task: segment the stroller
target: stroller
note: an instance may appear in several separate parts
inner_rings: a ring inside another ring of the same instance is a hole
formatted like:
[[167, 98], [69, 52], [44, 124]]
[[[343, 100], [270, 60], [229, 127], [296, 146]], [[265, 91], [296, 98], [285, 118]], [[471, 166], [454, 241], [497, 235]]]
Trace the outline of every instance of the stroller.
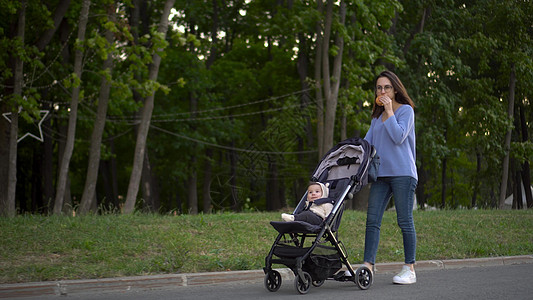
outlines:
[[[280, 273], [272, 268], [272, 264], [282, 264], [291, 269], [295, 276], [294, 286], [300, 294], [306, 294], [312, 285], [319, 288], [326, 280], [347, 281], [355, 282], [359, 288], [365, 290], [369, 288], [373, 282], [372, 273], [367, 267], [362, 266], [354, 270], [348, 260], [344, 245], [338, 238], [338, 231], [345, 205], [345, 198], [352, 199], [354, 194], [360, 191], [368, 182], [369, 178], [368, 171], [376, 152], [374, 148], [365, 140], [357, 137], [342, 141], [330, 150], [324, 157], [313, 173], [311, 180], [329, 184], [329, 194], [328, 199], [333, 205], [333, 209], [327, 218], [319, 225], [313, 225], [302, 221], [282, 222], [273, 221], [269, 222], [279, 233], [269, 253], [265, 259], [264, 276], [264, 283], [267, 290], [275, 292], [280, 288], [282, 281]], [[298, 213], [305, 209], [306, 192], [299, 202], [293, 213]], [[339, 271], [345, 265], [350, 275], [343, 271]]]

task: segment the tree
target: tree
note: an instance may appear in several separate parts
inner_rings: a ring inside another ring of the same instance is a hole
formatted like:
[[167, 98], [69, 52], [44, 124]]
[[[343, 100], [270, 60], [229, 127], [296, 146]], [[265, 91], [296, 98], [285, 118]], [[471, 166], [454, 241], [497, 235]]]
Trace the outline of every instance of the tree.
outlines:
[[[139, 185], [146, 148], [146, 141], [151, 117], [154, 104], [154, 99], [155, 89], [145, 99], [140, 123], [136, 143], [133, 163], [133, 167], [128, 188], [126, 200], [124, 208], [124, 213], [131, 213], [134, 211]], [[164, 39], [155, 44], [157, 44], [156, 51], [153, 56], [148, 79], [156, 82], [161, 58], [159, 54], [164, 48]], [[167, 0], [165, 3], [161, 18], [157, 32], [163, 38], [165, 37], [168, 27], [168, 20], [171, 8], [173, 7], [175, 0]]]
[[[397, 72], [415, 102], [419, 183], [416, 196], [419, 202], [446, 207], [498, 207], [500, 192], [518, 193], [520, 183], [530, 185], [532, 155], [530, 93], [533, 88], [531, 29], [533, 7], [527, 1], [511, 0], [505, 4], [492, 0], [452, 1], [433, 0], [319, 1], [176, 1], [167, 31], [163, 36], [157, 28], [166, 1], [126, 1], [92, 0], [84, 40], [76, 39], [83, 0], [27, 1], [24, 44], [16, 36], [20, 1], [7, 0], [0, 3], [0, 74], [1, 85], [0, 112], [11, 120], [18, 113], [18, 132], [36, 129], [30, 121], [38, 110], [49, 110], [49, 116], [42, 124], [44, 144], [25, 140], [10, 151], [9, 132], [14, 126], [0, 116], [0, 199], [5, 208], [10, 172], [16, 171], [15, 209], [23, 213], [51, 212], [55, 188], [64, 189], [63, 207], [71, 203], [83, 213], [96, 203], [112, 210], [124, 203], [121, 193], [137, 175], [138, 152], [143, 151], [139, 185], [141, 196], [126, 195], [128, 207], [145, 211], [203, 212], [250, 209], [275, 210], [294, 205], [319, 157], [332, 143], [347, 136], [364, 135], [369, 126], [375, 76], [386, 68]], [[83, 52], [82, 73], [76, 74], [74, 50]], [[109, 23], [105, 10], [113, 1], [117, 20]], [[75, 87], [79, 87], [74, 131], [72, 104]], [[21, 75], [15, 80], [15, 57], [23, 63]], [[111, 50], [104, 35], [111, 28], [115, 42]], [[502, 167], [508, 152], [508, 177], [502, 181]], [[511, 91], [514, 90], [513, 120], [508, 118]], [[17, 153], [16, 169], [10, 167], [9, 153]], [[157, 75], [152, 77], [156, 54], [161, 58]], [[512, 64], [516, 78], [514, 89], [509, 88]], [[20, 82], [20, 96], [14, 96], [15, 82]], [[110, 51], [114, 54], [110, 68], [105, 67]], [[67, 170], [62, 161], [71, 152]], [[153, 97], [150, 117], [145, 116]], [[107, 106], [105, 94], [110, 83]], [[139, 206], [135, 198], [144, 200]]]
[[[515, 117], [520, 118], [520, 114], [514, 114], [516, 104], [515, 97], [517, 95], [516, 84], [518, 80], [531, 78], [531, 71], [530, 67], [525, 67], [531, 65], [531, 49], [533, 40], [531, 29], [523, 24], [530, 24], [533, 20], [531, 14], [533, 11], [530, 1], [512, 1], [512, 5], [495, 1], [488, 1], [488, 4], [497, 12], [496, 16], [488, 19], [486, 34], [494, 38], [498, 41], [498, 56], [494, 59], [500, 66], [500, 74], [509, 74], [507, 80], [502, 79], [502, 98], [506, 97], [508, 101], [507, 112], [507, 128], [504, 141], [504, 154], [503, 158], [499, 200], [499, 207], [503, 209], [505, 199], [507, 195], [507, 187], [509, 175], [509, 160], [513, 155], [511, 145], [513, 127], [513, 123], [520, 124], [519, 118], [517, 122], [513, 122]], [[515, 180], [514, 184], [520, 187], [521, 183]], [[517, 75], [516, 68], [519, 68], [521, 75]], [[505, 90], [503, 82], [509, 82]], [[515, 137], [519, 143], [521, 138]], [[504, 97], [504, 90], [508, 91]], [[516, 190], [520, 191], [521, 187]]]
[[[17, 176], [17, 153], [19, 107], [18, 103], [21, 102], [23, 78], [23, 61], [19, 54], [15, 54], [14, 61], [14, 78], [13, 82], [14, 86], [13, 91], [13, 100], [11, 114], [11, 122], [9, 140], [9, 152], [8, 175], [7, 196], [4, 200], [0, 211], [1, 215], [13, 217], [16, 213], [15, 208], [15, 203]], [[19, 45], [23, 47], [24, 46], [26, 10], [26, 1], [22, 0], [19, 8], [16, 39], [18, 39]]]
[[[315, 63], [315, 70], [316, 82], [322, 85], [318, 90], [319, 96], [318, 101], [325, 100], [325, 107], [321, 109], [321, 103], [319, 103], [317, 115], [319, 119], [318, 137], [319, 145], [319, 156], [320, 158], [333, 146], [335, 122], [339, 90], [341, 79], [342, 62], [344, 45], [344, 38], [342, 34], [338, 33], [335, 35], [334, 50], [330, 50], [330, 40], [334, 18], [333, 9], [334, 5], [332, 1], [327, 0], [326, 11], [323, 27], [317, 24], [317, 28], [318, 32], [316, 60], [322, 63]], [[344, 25], [346, 14], [346, 2], [341, 0], [338, 13], [338, 22], [340, 26]], [[330, 68], [330, 56], [333, 52], [334, 59], [332, 68]], [[318, 0], [318, 8], [320, 12], [322, 8], [322, 1]], [[324, 128], [320, 128], [323, 122]]]
[[75, 52], [75, 57], [72, 81], [72, 95], [70, 103], [70, 113], [68, 125], [67, 139], [65, 149], [60, 164], [53, 213], [57, 215], [61, 214], [63, 205], [68, 176], [70, 160], [74, 149], [74, 143], [78, 110], [78, 106], [80, 94], [80, 84], [82, 72], [82, 66], [83, 52], [81, 48], [85, 38], [85, 33], [88, 20], [89, 9], [91, 2], [90, 0], [83, 0], [78, 26], [77, 47], [78, 47]]
[[53, 26], [41, 34], [39, 39], [36, 43], [37, 48], [42, 52], [50, 42], [52, 38], [58, 29], [70, 5], [71, 0], [60, 0], [54, 12], [53, 19]]
[[[112, 77], [113, 59], [114, 37], [114, 33], [112, 29], [108, 28], [105, 34], [105, 39], [107, 43], [107, 58], [103, 63], [102, 67], [103, 71], [99, 97], [97, 114], [91, 139], [91, 144], [89, 154], [89, 160], [87, 170], [87, 174], [83, 193], [80, 204], [79, 213], [86, 214], [95, 203], [96, 199], [95, 193], [101, 154], [102, 140], [106, 119]], [[114, 4], [110, 4], [107, 10], [110, 24], [116, 23], [115, 12], [116, 8]]]
[[[504, 143], [505, 155], [503, 160], [502, 175], [501, 183], [500, 187], [499, 206], [500, 210], [504, 208], [506, 195], [506, 190], [508, 181], [509, 169], [509, 164], [511, 141], [512, 127], [509, 127], [506, 133]], [[511, 71], [509, 77], [509, 89], [508, 106], [508, 110], [507, 114], [509, 119], [512, 120], [514, 117], [514, 104], [516, 80], [515, 66], [514, 63], [511, 63]]]

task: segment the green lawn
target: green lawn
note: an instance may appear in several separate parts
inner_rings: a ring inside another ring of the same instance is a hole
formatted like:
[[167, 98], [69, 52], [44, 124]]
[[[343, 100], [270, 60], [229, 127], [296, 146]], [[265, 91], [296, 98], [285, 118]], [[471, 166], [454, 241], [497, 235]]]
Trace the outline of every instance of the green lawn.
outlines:
[[[141, 214], [69, 217], [20, 216], [13, 218], [0, 218], [0, 283], [24, 282], [67, 279], [81, 279], [168, 273], [183, 273], [232, 270], [261, 269], [277, 233], [269, 224], [269, 220], [280, 220], [280, 213], [224, 213], [226, 214], [166, 216]], [[443, 211], [416, 211], [414, 215], [418, 241], [417, 260], [436, 260], [533, 254], [533, 210], [512, 211], [490, 210], [447, 210]], [[362, 263], [366, 213], [358, 211], [345, 211], [339, 233], [340, 239], [347, 249], [351, 264]], [[403, 250], [401, 232], [396, 224], [394, 211], [385, 213], [377, 262], [403, 262]]]

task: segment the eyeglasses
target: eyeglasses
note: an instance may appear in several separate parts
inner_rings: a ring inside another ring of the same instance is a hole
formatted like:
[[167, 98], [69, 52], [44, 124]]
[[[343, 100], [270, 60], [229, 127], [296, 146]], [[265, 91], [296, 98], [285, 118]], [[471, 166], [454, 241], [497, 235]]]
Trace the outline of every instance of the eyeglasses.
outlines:
[[389, 85], [385, 85], [384, 87], [382, 86], [376, 86], [376, 91], [382, 92], [380, 91], [385, 90], [385, 92], [390, 92], [393, 88], [393, 86]]

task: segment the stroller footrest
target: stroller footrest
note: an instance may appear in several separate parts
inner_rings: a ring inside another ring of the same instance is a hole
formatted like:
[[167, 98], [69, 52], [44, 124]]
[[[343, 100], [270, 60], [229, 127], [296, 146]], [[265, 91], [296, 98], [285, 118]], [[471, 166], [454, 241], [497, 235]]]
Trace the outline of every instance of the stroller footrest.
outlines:
[[271, 221], [270, 224], [280, 233], [316, 233], [320, 231], [322, 227], [318, 225], [314, 225], [306, 222], [300, 221], [285, 222]]

